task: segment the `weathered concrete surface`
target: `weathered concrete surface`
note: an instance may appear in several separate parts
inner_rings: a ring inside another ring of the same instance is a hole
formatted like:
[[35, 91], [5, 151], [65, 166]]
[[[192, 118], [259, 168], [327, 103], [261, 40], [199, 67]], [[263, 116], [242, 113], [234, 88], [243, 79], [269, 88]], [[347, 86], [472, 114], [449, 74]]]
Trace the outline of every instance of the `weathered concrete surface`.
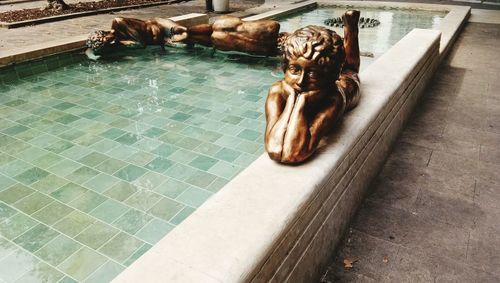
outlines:
[[[497, 60], [500, 50], [500, 25], [476, 23], [468, 23], [449, 56], [441, 65], [410, 121], [400, 138], [382, 171], [371, 187], [372, 192], [366, 200], [352, 224], [350, 231], [341, 245], [324, 276], [321, 282], [500, 282], [500, 82], [497, 77], [500, 67]], [[344, 259], [355, 261], [351, 269], [344, 268]]]

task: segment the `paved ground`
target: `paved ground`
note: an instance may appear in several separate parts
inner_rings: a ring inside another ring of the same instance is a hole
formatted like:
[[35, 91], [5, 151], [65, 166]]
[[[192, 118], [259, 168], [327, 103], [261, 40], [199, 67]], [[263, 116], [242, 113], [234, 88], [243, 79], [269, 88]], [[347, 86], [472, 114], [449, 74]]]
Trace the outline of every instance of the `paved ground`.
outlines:
[[[143, 19], [148, 19], [156, 17], [169, 17], [181, 15], [189, 13], [206, 13], [205, 8], [205, 0], [193, 0], [185, 3], [170, 5], [165, 5], [133, 10], [122, 11], [111, 14], [106, 14], [84, 17], [44, 24], [33, 26], [10, 29], [0, 28], [0, 55], [8, 50], [30, 45], [41, 40], [45, 42], [67, 37], [86, 34], [95, 29], [110, 29], [112, 19], [118, 16], [133, 17]], [[260, 5], [265, 1], [262, 0], [243, 0], [239, 1], [232, 1], [230, 4], [231, 11], [239, 11]]]
[[[500, 25], [468, 23], [447, 60], [443, 63], [409, 123], [399, 139], [384, 168], [372, 185], [371, 192], [352, 224], [348, 234], [323, 278], [322, 282], [500, 282], [500, 143], [500, 82], [498, 78], [499, 64], [496, 59], [500, 53]], [[352, 268], [344, 268], [344, 260], [355, 261]]]

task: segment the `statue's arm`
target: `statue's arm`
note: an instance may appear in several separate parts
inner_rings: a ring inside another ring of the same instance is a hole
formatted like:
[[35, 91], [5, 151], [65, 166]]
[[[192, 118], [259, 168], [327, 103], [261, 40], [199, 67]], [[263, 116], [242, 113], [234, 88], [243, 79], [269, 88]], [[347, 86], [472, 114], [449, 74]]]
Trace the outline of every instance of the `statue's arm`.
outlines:
[[285, 163], [297, 163], [305, 161], [308, 157], [312, 155], [316, 149], [321, 139], [332, 127], [337, 119], [341, 114], [342, 101], [337, 98], [330, 99], [319, 110], [317, 114], [308, 120], [306, 113], [306, 108], [311, 106], [307, 103], [308, 98], [308, 94], [299, 94], [296, 100], [295, 106], [292, 112], [284, 140], [283, 147], [283, 152], [281, 161]]
[[140, 31], [145, 29], [146, 22], [140, 20], [129, 18], [118, 17], [113, 20], [112, 25], [112, 29], [115, 35], [117, 41], [121, 44], [127, 47], [136, 48], [143, 48], [147, 46], [143, 39], [143, 35], [141, 35]]
[[289, 89], [283, 89], [289, 87], [288, 85], [282, 83], [282, 81], [275, 82], [270, 89], [266, 102], [266, 122], [265, 142], [266, 150], [272, 160], [281, 161], [281, 158], [283, 146], [283, 142], [286, 131], [295, 100], [295, 93]]

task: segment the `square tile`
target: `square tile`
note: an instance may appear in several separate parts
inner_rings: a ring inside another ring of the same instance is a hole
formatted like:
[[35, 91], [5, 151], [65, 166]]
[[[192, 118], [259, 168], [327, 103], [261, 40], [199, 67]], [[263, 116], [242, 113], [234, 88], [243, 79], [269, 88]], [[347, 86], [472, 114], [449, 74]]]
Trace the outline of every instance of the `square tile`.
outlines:
[[107, 242], [119, 232], [119, 230], [109, 225], [99, 221], [97, 221], [79, 234], [74, 238], [78, 241], [84, 244], [93, 249], [97, 249], [103, 245]]
[[159, 173], [163, 173], [164, 172], [174, 164], [174, 162], [166, 158], [162, 157], [157, 157], [157, 158], [153, 160], [144, 167], [146, 168]]
[[131, 209], [124, 214], [114, 222], [112, 224], [113, 226], [131, 234], [133, 234], [136, 232], [150, 221], [151, 221], [152, 217], [143, 212], [133, 209]]
[[78, 162], [79, 162], [90, 167], [93, 167], [101, 163], [109, 158], [109, 157], [103, 154], [97, 152], [93, 152], [85, 156], [78, 160]]
[[115, 173], [119, 170], [126, 166], [128, 163], [125, 162], [114, 158], [111, 158], [107, 160], [96, 166], [95, 169], [99, 170], [100, 171], [111, 175]]
[[78, 184], [82, 184], [88, 181], [99, 174], [99, 172], [98, 171], [86, 166], [82, 166], [73, 172], [67, 175], [66, 176], [66, 180], [67, 179]]
[[45, 195], [38, 192], [35, 192], [13, 204], [15, 205], [13, 206], [20, 210], [29, 215], [30, 215], [44, 207], [53, 202], [53, 199]]
[[184, 208], [184, 205], [171, 199], [163, 198], [154, 206], [148, 211], [153, 215], [166, 221], [168, 221]]
[[110, 282], [124, 270], [124, 267], [112, 261], [108, 261], [97, 270], [89, 277], [85, 280], [89, 282], [104, 283]]
[[40, 192], [45, 194], [49, 194], [55, 191], [59, 188], [71, 182], [67, 181], [69, 180], [64, 179], [52, 174], [51, 174], [46, 177], [30, 185], [32, 186], [30, 187]]
[[176, 198], [176, 200], [193, 207], [198, 207], [206, 201], [206, 200], [213, 194], [208, 191], [207, 191], [192, 187], [190, 187], [187, 189]]
[[0, 201], [2, 201], [8, 204], [10, 204], [14, 203], [23, 198], [33, 193], [35, 191], [30, 188], [19, 183], [14, 184], [16, 185], [11, 186], [7, 189], [2, 191], [0, 191]]
[[130, 206], [143, 211], [147, 211], [162, 198], [159, 194], [156, 193], [148, 190], [140, 189], [126, 200], [125, 201], [126, 204]]
[[109, 197], [119, 201], [123, 201], [128, 198], [138, 190], [138, 188], [134, 185], [130, 183], [124, 181], [120, 181], [114, 185], [103, 193], [105, 195]]
[[57, 190], [51, 193], [50, 195], [56, 199], [64, 203], [68, 203], [77, 198], [88, 190], [83, 187], [77, 184], [73, 183], [68, 183]]
[[28, 185], [40, 180], [49, 175], [49, 172], [37, 167], [33, 167], [14, 177], [16, 180], [26, 185]]
[[99, 249], [99, 251], [120, 263], [122, 263], [128, 258], [134, 254], [144, 243], [136, 238], [128, 235], [122, 232], [117, 235], [106, 244]]
[[133, 165], [127, 165], [114, 174], [114, 176], [115, 176], [126, 181], [130, 182], [135, 180], [147, 172], [147, 170], [137, 166]]
[[194, 212], [195, 209], [191, 207], [187, 206], [186, 206], [170, 220], [170, 224], [171, 223], [175, 225], [178, 225], [190, 215]]
[[63, 160], [47, 169], [50, 172], [59, 176], [65, 176], [71, 173], [82, 166], [78, 163], [77, 162], [67, 159], [63, 159]]
[[57, 266], [82, 247], [82, 245], [71, 239], [61, 234], [55, 238], [34, 254], [39, 257], [48, 263], [54, 266]]
[[[22, 213], [18, 213], [10, 218], [5, 218], [5, 222], [0, 220], [0, 234], [7, 239], [11, 240], [17, 237], [33, 227], [39, 223], [30, 217]], [[1, 249], [0, 250], [0, 254], [2, 254]], [[1, 205], [0, 209], [2, 209]]]
[[95, 191], [88, 190], [90, 191], [87, 191], [82, 195], [69, 203], [70, 206], [79, 210], [87, 213], [91, 211], [101, 204], [102, 203], [108, 199], [106, 197], [94, 192]]
[[45, 224], [49, 226], [60, 220], [66, 216], [74, 210], [72, 208], [59, 202], [55, 201], [45, 207], [34, 213], [32, 217]]
[[169, 232], [174, 228], [174, 226], [164, 221], [158, 219], [154, 219], [135, 234], [135, 235], [144, 241], [154, 245], [156, 243], [161, 239]]
[[47, 168], [52, 166], [56, 164], [62, 160], [64, 158], [59, 156], [56, 154], [52, 153], [48, 153], [30, 162], [33, 164], [39, 167], [43, 168]]
[[16, 282], [58, 282], [64, 275], [49, 265], [43, 262], [39, 262], [20, 278]]
[[38, 224], [20, 236], [14, 239], [13, 242], [27, 250], [33, 253], [38, 250], [54, 238], [60, 234], [56, 231], [43, 224]]
[[218, 160], [211, 158], [206, 156], [200, 155], [190, 162], [189, 165], [204, 171], [206, 171], [215, 165], [218, 161]]
[[[211, 184], [216, 178], [216, 176], [209, 173], [197, 170], [191, 174], [185, 181], [186, 182], [192, 185], [200, 187], [200, 188], [204, 188]], [[222, 162], [218, 162], [217, 164], [212, 167], [212, 169], [218, 167], [218, 165]], [[208, 170], [211, 171], [213, 170]]]
[[236, 160], [242, 153], [228, 148], [223, 148], [215, 154], [214, 157], [228, 162], [232, 162]]
[[96, 220], [83, 213], [76, 211], [74, 211], [68, 215], [54, 225], [53, 226], [54, 228], [70, 237], [73, 237], [77, 235], [87, 227], [93, 224]]
[[147, 243], [144, 243], [141, 247], [134, 252], [127, 260], [122, 263], [126, 266], [132, 265], [131, 264], [134, 262], [145, 253], [153, 246]]
[[6, 220], [17, 213], [18, 213], [17, 211], [8, 205], [1, 202], [0, 203], [0, 222], [2, 222]]
[[7, 256], [2, 260], [0, 262], [0, 280], [4, 282], [13, 282], [35, 266], [39, 261], [35, 257], [28, 253], [20, 249], [19, 249]]
[[91, 215], [107, 223], [111, 223], [113, 222], [127, 211], [129, 210], [128, 206], [124, 205], [119, 202], [115, 201], [111, 199], [108, 199], [103, 203], [95, 209], [89, 213]]
[[88, 248], [84, 247], [71, 256], [65, 261], [59, 265], [59, 269], [74, 278], [78, 280], [82, 281], [86, 278], [107, 261], [106, 257]]

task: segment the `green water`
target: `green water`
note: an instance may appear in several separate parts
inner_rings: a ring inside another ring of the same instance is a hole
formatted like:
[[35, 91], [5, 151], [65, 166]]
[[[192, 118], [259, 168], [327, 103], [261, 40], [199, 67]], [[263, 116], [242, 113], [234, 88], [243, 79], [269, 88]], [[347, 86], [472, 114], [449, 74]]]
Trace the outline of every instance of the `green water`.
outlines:
[[[282, 76], [278, 59], [229, 54], [213, 53], [208, 49], [169, 48], [162, 54], [156, 46], [96, 62], [89, 62], [78, 54], [57, 55], [39, 62], [0, 70], [0, 282], [71, 282], [75, 281], [108, 282], [181, 222], [214, 193], [263, 153], [264, 104], [269, 86]], [[399, 28], [400, 21], [425, 22], [434, 27], [440, 23], [440, 17], [427, 15], [421, 20], [414, 20], [415, 11], [400, 17], [392, 11], [380, 11], [369, 14], [367, 10], [363, 15], [380, 19], [380, 27], [362, 30], [360, 34], [362, 50], [380, 55], [410, 29]], [[291, 30], [307, 24], [319, 24], [333, 12], [340, 16], [341, 11], [320, 9], [282, 21], [284, 30]]]

